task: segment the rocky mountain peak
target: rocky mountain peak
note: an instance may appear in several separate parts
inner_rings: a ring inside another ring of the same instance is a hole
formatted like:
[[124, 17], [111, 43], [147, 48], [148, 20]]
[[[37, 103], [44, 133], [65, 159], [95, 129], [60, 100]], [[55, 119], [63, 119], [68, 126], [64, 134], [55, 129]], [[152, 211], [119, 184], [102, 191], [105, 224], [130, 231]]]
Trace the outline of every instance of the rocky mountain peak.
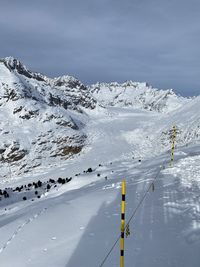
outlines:
[[2, 60], [7, 67], [11, 69], [15, 69], [15, 68], [17, 69], [18, 67], [23, 68], [25, 68], [25, 66], [18, 60], [13, 57], [7, 57], [3, 59]]
[[130, 80], [120, 84], [116, 82], [106, 83], [97, 83], [90, 86], [90, 90], [94, 97], [104, 106], [132, 107], [142, 109], [159, 112], [169, 112], [178, 108], [188, 101], [188, 99], [181, 97], [176, 95], [172, 89], [162, 90], [157, 89], [145, 82], [135, 82]]
[[53, 84], [56, 86], [63, 86], [71, 88], [74, 88], [78, 86], [81, 87], [81, 86], [85, 88], [85, 86], [76, 78], [72, 76], [66, 75], [64, 75], [53, 79]]
[[6, 102], [10, 100], [15, 101], [19, 99], [28, 98], [36, 101], [41, 103], [45, 103], [51, 106], [61, 106], [65, 109], [70, 109], [75, 110], [81, 112], [81, 108], [86, 108], [93, 109], [96, 105], [96, 101], [91, 94], [88, 88], [75, 77], [66, 75], [62, 76], [52, 79], [45, 76], [39, 73], [33, 72], [31, 71], [24, 65], [18, 60], [12, 57], [7, 57], [0, 60], [0, 88], [1, 94], [0, 103]]
[[17, 59], [12, 57], [7, 57], [3, 59], [1, 59], [1, 60], [7, 68], [11, 71], [13, 71], [19, 74], [26, 76], [27, 78], [31, 78], [35, 79], [39, 81], [46, 81], [45, 76], [39, 73], [33, 72], [27, 69], [28, 68]]

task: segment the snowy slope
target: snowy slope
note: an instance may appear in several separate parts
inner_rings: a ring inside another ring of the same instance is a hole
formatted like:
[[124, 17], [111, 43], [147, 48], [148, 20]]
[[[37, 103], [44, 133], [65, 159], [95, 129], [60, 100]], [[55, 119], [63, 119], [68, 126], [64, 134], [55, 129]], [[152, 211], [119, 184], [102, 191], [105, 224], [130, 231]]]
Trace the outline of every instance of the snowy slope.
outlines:
[[62, 159], [66, 160], [72, 156], [79, 153], [83, 148], [86, 136], [83, 130], [86, 123], [89, 119], [84, 110], [87, 109], [94, 109], [96, 102], [92, 97], [86, 87], [74, 77], [66, 76], [53, 79], [48, 78], [43, 75], [29, 71], [22, 63], [15, 59], [11, 58], [6, 58], [0, 61], [0, 156], [1, 176], [5, 179], [9, 178], [11, 171], [13, 175], [19, 175], [31, 171], [40, 166], [48, 166], [58, 162]]
[[[188, 100], [165, 91], [158, 91], [138, 84], [137, 92], [132, 99], [132, 82], [129, 93], [125, 91], [120, 103], [112, 93], [100, 101], [93, 91], [93, 97], [85, 86], [82, 90], [79, 83], [75, 78], [66, 76], [53, 79], [29, 71], [19, 62], [9, 58], [0, 63], [1, 90], [0, 125], [1, 176], [0, 189], [0, 259], [2, 267], [88, 267], [95, 266], [100, 267], [103, 260], [120, 234], [120, 221], [121, 181], [126, 178], [127, 190], [126, 220], [132, 215], [155, 177], [158, 176], [154, 183], [154, 191], [150, 190], [130, 224], [131, 236], [125, 240], [125, 266], [156, 267], [178, 266], [187, 267], [199, 267], [200, 227], [200, 136], [199, 130], [200, 114], [199, 107], [200, 97]], [[170, 167], [170, 132], [174, 124], [178, 129], [175, 152], [175, 163]], [[103, 266], [119, 266], [119, 244], [118, 242]], [[69, 137], [71, 147], [81, 147], [81, 150], [70, 151], [73, 156], [69, 159], [70, 154], [51, 157], [52, 153], [58, 154], [63, 151], [63, 144], [58, 141], [63, 138], [64, 145], [69, 146]], [[26, 165], [23, 170], [30, 168], [33, 172], [18, 173], [24, 159]], [[22, 157], [24, 152], [26, 156], [11, 163], [12, 158]], [[70, 104], [68, 109], [64, 104], [65, 97]], [[30, 166], [40, 162], [40, 166], [34, 168]], [[105, 108], [101, 108], [97, 101], [104, 104]], [[53, 89], [55, 98], [49, 97]], [[78, 102], [80, 93], [84, 101]], [[122, 102], [129, 98], [130, 103]], [[3, 177], [4, 168], [7, 174]]]
[[176, 110], [169, 115], [165, 115], [164, 118], [163, 118], [158, 121], [159, 129], [156, 125], [152, 131], [157, 132], [156, 141], [158, 143], [165, 149], [169, 144], [169, 138], [172, 125], [175, 125], [177, 129], [177, 133], [176, 140], [177, 145], [180, 146], [192, 144], [199, 144], [200, 140], [200, 97], [196, 97], [196, 98], [186, 104], [177, 110]]
[[[136, 149], [146, 149], [146, 153], [152, 154], [151, 146], [146, 143], [146, 135], [151, 127], [157, 126], [157, 131], [162, 129], [160, 114], [152, 112], [138, 110], [114, 108], [109, 108], [108, 113], [94, 114], [86, 129], [91, 138], [88, 147], [87, 153], [76, 159], [57, 168], [55, 172], [43, 170], [43, 175], [39, 176], [44, 180], [50, 177], [74, 177], [70, 182], [62, 186], [54, 188], [49, 191], [44, 189], [40, 199], [33, 197], [26, 201], [22, 201], [22, 196], [29, 195], [31, 191], [20, 194], [14, 192], [16, 203], [4, 206], [5, 200], [1, 199], [0, 234], [0, 256], [2, 267], [20, 266], [41, 267], [46, 266], [55, 267], [82, 267], [99, 266], [120, 233], [120, 217], [121, 183], [122, 179], [126, 179], [127, 185], [127, 196], [126, 217], [129, 218], [142, 198], [147, 188], [164, 161], [166, 167], [161, 172], [155, 183], [155, 191], [147, 193], [147, 197], [130, 224], [131, 236], [125, 240], [125, 266], [157, 267], [164, 266], [189, 266], [198, 267], [200, 259], [199, 255], [200, 229], [200, 184], [197, 178], [200, 176], [199, 162], [200, 158], [200, 146], [196, 144], [176, 147], [175, 162], [172, 168], [169, 167], [170, 152], [159, 153], [157, 156], [151, 155], [139, 162], [140, 157], [132, 156]], [[119, 266], [119, 245], [117, 244], [103, 266]], [[140, 134], [134, 146], [130, 146], [130, 132], [139, 132]], [[39, 177], [29, 176], [24, 178], [24, 183], [27, 183], [27, 178], [31, 181]], [[89, 173], [83, 171], [92, 166], [93, 172]], [[163, 119], [170, 124], [170, 118], [162, 115]], [[13, 181], [7, 185], [13, 186], [17, 183]], [[76, 172], [81, 175], [75, 176]]]
[[110, 83], [97, 83], [90, 86], [90, 90], [93, 95], [102, 105], [106, 106], [129, 107], [139, 108], [161, 112], [169, 112], [178, 108], [189, 101], [189, 99], [184, 98], [175, 94], [172, 89], [164, 90], [159, 90], [151, 86], [146, 83], [142, 83], [130, 81], [126, 81], [125, 83], [120, 84], [116, 82]]

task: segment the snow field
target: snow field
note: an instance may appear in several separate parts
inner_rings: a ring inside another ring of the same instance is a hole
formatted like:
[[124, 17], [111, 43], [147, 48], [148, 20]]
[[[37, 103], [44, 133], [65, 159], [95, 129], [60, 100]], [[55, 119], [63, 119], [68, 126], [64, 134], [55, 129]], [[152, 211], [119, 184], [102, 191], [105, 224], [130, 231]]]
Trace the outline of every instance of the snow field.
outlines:
[[[175, 152], [175, 161], [173, 166], [169, 168], [170, 146], [161, 149], [160, 142], [156, 137], [160, 134], [165, 124], [171, 125], [171, 119], [165, 116], [131, 109], [110, 108], [108, 111], [109, 115], [91, 114], [92, 118], [85, 130], [88, 136], [88, 143], [83, 154], [68, 162], [64, 162], [54, 169], [39, 169], [35, 175], [24, 175], [18, 180], [9, 181], [9, 186], [15, 186], [28, 181], [32, 182], [39, 178], [44, 182], [47, 178], [66, 177], [74, 176], [72, 181], [55, 189], [51, 190], [38, 201], [20, 201], [16, 204], [8, 204], [2, 208], [0, 218], [0, 234], [2, 238], [0, 242], [0, 259], [3, 267], [23, 266], [38, 267], [48, 266], [53, 267], [82, 267], [99, 266], [105, 256], [120, 233], [121, 191], [121, 180], [126, 178], [127, 186], [127, 192], [126, 219], [128, 219], [140, 201], [161, 165], [165, 162], [165, 166], [155, 183], [155, 192], [150, 191], [137, 213], [134, 220], [130, 223], [131, 236], [125, 240], [125, 266], [153, 267], [168, 266], [199, 267], [200, 222], [199, 193], [199, 158], [200, 146], [196, 144], [181, 147], [177, 146]], [[119, 243], [103, 266], [119, 266]], [[90, 167], [94, 170], [90, 173], [83, 173]], [[150, 140], [155, 140], [152, 144]]]

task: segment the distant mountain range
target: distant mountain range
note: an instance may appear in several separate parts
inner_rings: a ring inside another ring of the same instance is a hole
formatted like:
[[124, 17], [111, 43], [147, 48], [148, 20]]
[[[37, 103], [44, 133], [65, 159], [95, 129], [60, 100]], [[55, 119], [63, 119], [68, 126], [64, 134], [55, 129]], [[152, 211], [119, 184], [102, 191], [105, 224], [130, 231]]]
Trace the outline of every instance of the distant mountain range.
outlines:
[[8, 57], [0, 60], [0, 165], [2, 170], [5, 169], [1, 174], [2, 178], [7, 175], [7, 165], [11, 166], [16, 175], [20, 175], [42, 165], [52, 165], [61, 160], [66, 160], [82, 152], [87, 136], [83, 129], [90, 119], [90, 113], [106, 109], [109, 106], [139, 109], [167, 114], [190, 104], [193, 100], [178, 96], [171, 90], [159, 90], [154, 88], [146, 83], [142, 83], [130, 81], [120, 84], [115, 82], [111, 83], [99, 83], [89, 86], [85, 85], [77, 79], [71, 76], [63, 76], [52, 79], [38, 73], [30, 71], [19, 61], [11, 57]]
[[167, 113], [178, 108], [189, 101], [185, 97], [178, 96], [174, 93], [172, 89], [164, 90], [159, 90], [151, 86], [147, 83], [142, 83], [130, 81], [127, 81], [121, 84], [116, 82], [108, 83], [97, 83], [89, 87], [92, 94], [102, 105], [107, 106], [130, 107], [147, 110]]

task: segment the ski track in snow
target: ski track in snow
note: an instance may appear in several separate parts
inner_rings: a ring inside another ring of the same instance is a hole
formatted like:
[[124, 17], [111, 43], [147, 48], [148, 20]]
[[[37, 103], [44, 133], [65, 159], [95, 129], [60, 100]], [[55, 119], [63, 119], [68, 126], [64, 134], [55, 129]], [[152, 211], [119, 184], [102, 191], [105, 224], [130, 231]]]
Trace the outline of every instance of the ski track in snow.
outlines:
[[27, 219], [27, 220], [17, 227], [17, 228], [7, 241], [0, 249], [0, 253], [2, 253], [8, 246], [12, 241], [20, 232], [24, 227], [32, 222], [44, 213], [47, 209], [48, 208], [43, 208], [42, 210], [35, 214], [31, 217]]

